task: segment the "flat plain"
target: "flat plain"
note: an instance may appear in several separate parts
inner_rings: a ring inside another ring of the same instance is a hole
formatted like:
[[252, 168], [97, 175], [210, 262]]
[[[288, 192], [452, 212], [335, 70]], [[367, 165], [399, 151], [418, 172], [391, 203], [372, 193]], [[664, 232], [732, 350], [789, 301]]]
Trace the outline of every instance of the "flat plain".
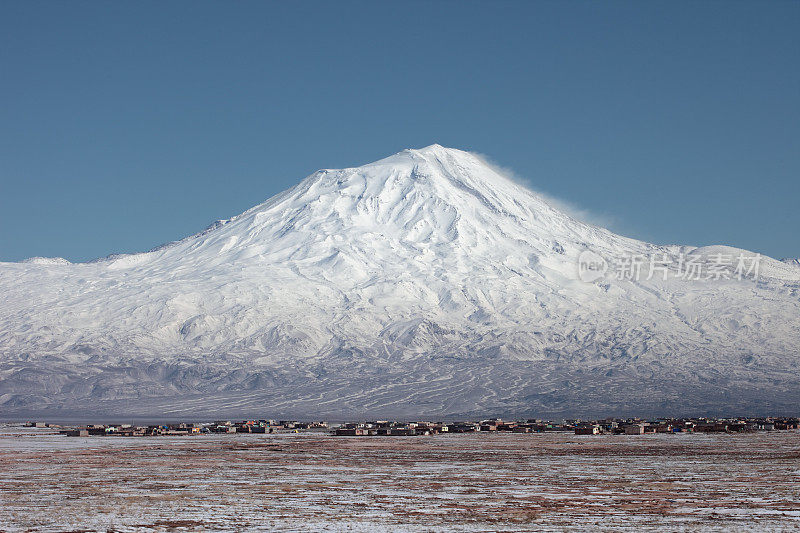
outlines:
[[317, 433], [258, 435], [244, 434], [138, 438], [106, 437], [74, 438], [53, 434], [52, 430], [0, 425], [0, 531], [14, 531], [564, 531], [587, 530], [621, 531], [664, 530], [708, 531], [800, 529], [800, 431], [788, 431], [741, 434], [660, 434], [636, 436], [579, 436], [563, 433], [523, 434], [469, 434], [414, 437], [338, 437]]

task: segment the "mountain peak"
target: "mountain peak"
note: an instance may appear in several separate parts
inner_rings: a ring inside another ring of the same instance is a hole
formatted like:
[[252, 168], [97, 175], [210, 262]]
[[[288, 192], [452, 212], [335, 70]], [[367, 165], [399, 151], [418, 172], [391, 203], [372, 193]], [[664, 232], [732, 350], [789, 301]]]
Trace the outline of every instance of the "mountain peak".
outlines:
[[418, 149], [407, 149], [410, 150], [415, 151], [423, 153], [426, 152], [430, 152], [442, 150], [446, 150], [461, 151], [451, 148], [447, 148], [437, 143], [432, 144]]
[[468, 164], [473, 164], [479, 162], [478, 158], [469, 152], [454, 148], [445, 147], [438, 144], [434, 144], [419, 148], [408, 148], [392, 155], [356, 168], [366, 168], [376, 166], [384, 167], [388, 165], [420, 164], [425, 161], [433, 162], [437, 160], [444, 160], [461, 161]]
[[[218, 222], [199, 234], [154, 250], [182, 262], [210, 264], [235, 261], [239, 265], [255, 262], [297, 268], [314, 277], [342, 274], [342, 284], [361, 276], [352, 273], [389, 271], [391, 265], [408, 264], [409, 258], [425, 257], [425, 262], [459, 262], [458, 269], [480, 275], [489, 262], [522, 265], [531, 272], [538, 272], [548, 257], [555, 258], [552, 267], [560, 272], [575, 270], [570, 258], [591, 242], [595, 250], [638, 249], [644, 244], [621, 237], [601, 228], [589, 226], [552, 207], [538, 195], [512, 181], [480, 157], [466, 151], [434, 144], [418, 149], [407, 149], [375, 162], [352, 168], [318, 170], [295, 186], [227, 221]], [[121, 266], [135, 265], [146, 258], [135, 257], [116, 262]], [[348, 268], [330, 267], [330, 260], [340, 267], [346, 256]]]
[[407, 149], [407, 151], [425, 156], [431, 156], [447, 154], [452, 157], [474, 157], [469, 152], [454, 148], [446, 147], [436, 143], [417, 149]]
[[164, 249], [163, 254], [173, 256], [176, 261], [207, 264], [268, 264], [278, 268], [290, 267], [312, 278], [334, 279], [343, 286], [379, 273], [393, 272], [396, 265], [424, 264], [426, 269], [435, 264], [477, 277], [501, 264], [538, 277], [542, 268], [552, 268], [561, 275], [575, 270], [572, 258], [591, 241], [595, 250], [640, 248], [642, 244], [580, 222], [547, 204], [542, 198], [507, 178], [476, 154], [435, 144], [417, 149], [407, 149], [383, 159], [357, 167], [319, 170], [295, 186], [238, 216]]

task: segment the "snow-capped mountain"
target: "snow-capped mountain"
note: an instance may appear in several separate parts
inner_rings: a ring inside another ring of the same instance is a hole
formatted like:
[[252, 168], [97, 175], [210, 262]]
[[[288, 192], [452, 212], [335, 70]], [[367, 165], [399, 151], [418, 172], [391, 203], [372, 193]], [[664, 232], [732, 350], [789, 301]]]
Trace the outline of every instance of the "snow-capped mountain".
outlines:
[[262, 413], [266, 415], [334, 417], [487, 414], [758, 412], [795, 411], [800, 397], [800, 268], [731, 247], [658, 246], [630, 239], [571, 218], [471, 153], [435, 146], [404, 152], [358, 168], [317, 171], [293, 188], [229, 220], [219, 221], [201, 233], [145, 253], [114, 256], [88, 263], [72, 264], [62, 259], [35, 258], [21, 263], [0, 263], [0, 414], [32, 413], [157, 415]]

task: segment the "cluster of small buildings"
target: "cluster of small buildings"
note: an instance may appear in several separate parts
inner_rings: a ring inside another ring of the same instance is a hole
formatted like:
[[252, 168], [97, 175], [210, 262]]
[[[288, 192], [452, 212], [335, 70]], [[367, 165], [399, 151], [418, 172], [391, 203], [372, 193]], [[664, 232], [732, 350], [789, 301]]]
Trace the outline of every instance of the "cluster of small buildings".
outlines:
[[449, 431], [449, 427], [445, 424], [440, 423], [422, 422], [407, 422], [385, 421], [378, 420], [373, 422], [349, 423], [342, 424], [338, 427], [333, 429], [333, 434], [339, 436], [400, 436], [431, 435]]
[[427, 435], [443, 433], [504, 432], [525, 433], [551, 431], [572, 431], [573, 427], [558, 423], [532, 419], [524, 421], [505, 421], [499, 418], [476, 421], [444, 422], [415, 422], [381, 421], [350, 423], [344, 424], [333, 430], [334, 435], [349, 436], [396, 435], [400, 436], [415, 435]]
[[531, 419], [523, 421], [505, 421], [501, 419], [490, 419], [478, 421], [452, 422], [416, 422], [376, 421], [344, 424], [334, 429], [333, 434], [341, 436], [394, 436], [429, 435], [443, 433], [502, 432], [524, 433], [561, 432], [573, 432], [577, 435], [623, 434], [636, 435], [651, 433], [712, 432], [742, 432], [798, 429], [800, 422], [799, 418], [769, 417], [766, 418], [729, 418], [723, 419], [701, 418], [674, 418], [650, 420], [635, 419], [609, 419], [589, 421], [573, 420], [566, 420], [559, 422]]
[[580, 435], [615, 434], [639, 435], [650, 433], [678, 433], [691, 432], [714, 433], [732, 433], [798, 429], [800, 422], [799, 418], [775, 417], [753, 418], [702, 418], [672, 418], [651, 420], [631, 419], [609, 419], [597, 421], [570, 421], [574, 427], [575, 434]]
[[561, 423], [551, 422], [535, 419], [530, 419], [523, 421], [505, 421], [499, 418], [476, 421], [440, 422], [416, 422], [378, 421], [343, 424], [333, 430], [334, 435], [349, 436], [396, 435], [402, 436], [411, 435], [427, 435], [443, 433], [503, 432], [526, 433], [550, 431], [573, 431], [574, 427]]
[[247, 420], [234, 423], [229, 421], [217, 421], [212, 424], [203, 425], [212, 433], [257, 433], [264, 434], [280, 432], [321, 431], [328, 431], [329, 428], [327, 423], [323, 421], [307, 422], [301, 422], [290, 420]]
[[51, 427], [68, 436], [125, 436], [129, 437], [150, 436], [173, 436], [228, 433], [252, 433], [261, 434], [309, 431], [330, 433], [339, 436], [401, 436], [434, 435], [442, 433], [505, 432], [519, 433], [572, 432], [577, 435], [591, 435], [612, 434], [639, 435], [651, 433], [719, 432], [726, 433], [783, 430], [797, 430], [800, 426], [800, 419], [787, 417], [742, 418], [701, 418], [619, 419], [609, 419], [585, 421], [575, 419], [558, 422], [535, 419], [520, 421], [505, 421], [499, 418], [476, 421], [446, 422], [409, 422], [384, 420], [349, 423], [329, 426], [327, 422], [301, 422], [289, 420], [271, 420], [217, 421], [209, 423], [182, 423], [144, 426], [135, 426], [131, 424], [94, 424], [78, 427], [66, 427], [38, 422], [28, 422], [28, 427]]
[[158, 436], [180, 436], [219, 433], [260, 433], [295, 432], [312, 430], [321, 431], [329, 431], [327, 422], [302, 422], [283, 420], [247, 420], [238, 422], [224, 421], [216, 421], [212, 423], [181, 423], [138, 426], [131, 424], [93, 424], [77, 427], [68, 427], [40, 422], [30, 422], [25, 425], [31, 427], [48, 427], [54, 429], [58, 429], [61, 434], [78, 437], [101, 436], [135, 437]]

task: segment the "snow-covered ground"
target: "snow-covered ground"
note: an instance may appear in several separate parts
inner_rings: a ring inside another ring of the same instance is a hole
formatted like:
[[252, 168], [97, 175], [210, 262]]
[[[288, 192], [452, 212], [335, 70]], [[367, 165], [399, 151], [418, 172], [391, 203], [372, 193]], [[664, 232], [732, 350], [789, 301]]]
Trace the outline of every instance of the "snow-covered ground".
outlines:
[[[229, 220], [217, 222], [202, 233], [142, 254], [113, 256], [85, 264], [38, 257], [23, 263], [0, 263], [0, 413], [123, 413], [144, 415], [265, 412], [289, 416], [355, 417], [468, 413], [583, 413], [794, 412], [800, 393], [800, 268], [763, 256], [756, 272], [735, 273], [736, 257], [756, 255], [728, 247], [659, 246], [626, 238], [571, 218], [470, 153], [436, 146], [406, 151], [363, 167], [318, 171], [293, 188]], [[587, 251], [607, 262], [607, 272], [586, 282], [578, 266]], [[667, 279], [646, 264], [638, 277], [620, 269], [632, 257], [665, 261]], [[687, 263], [700, 264], [702, 279], [686, 278]], [[723, 256], [733, 262], [726, 271], [715, 270]]]
[[140, 438], [106, 437], [75, 438], [44, 434], [49, 430], [0, 427], [0, 522], [4, 531], [404, 531], [772, 531], [800, 528], [800, 435], [797, 431], [763, 432], [752, 434], [661, 434], [634, 436], [576, 436], [569, 434], [470, 434], [423, 437], [334, 437], [316, 434], [248, 435], [243, 434]]

